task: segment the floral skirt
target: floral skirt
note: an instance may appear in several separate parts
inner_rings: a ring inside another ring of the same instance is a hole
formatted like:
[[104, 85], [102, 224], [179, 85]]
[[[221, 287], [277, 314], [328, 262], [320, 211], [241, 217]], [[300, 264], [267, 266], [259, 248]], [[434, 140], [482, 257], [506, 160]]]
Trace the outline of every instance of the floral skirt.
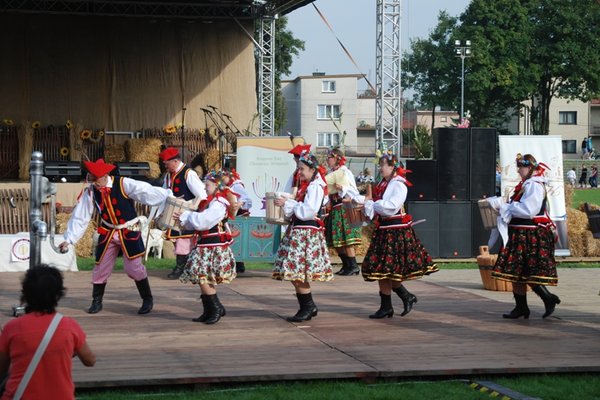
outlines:
[[319, 281], [329, 281], [333, 279], [333, 274], [328, 251], [324, 237], [323, 230], [309, 229], [296, 229], [288, 228], [283, 238], [279, 247], [273, 269], [272, 278], [277, 280], [298, 281], [302, 282]]
[[393, 229], [376, 229], [374, 233], [369, 247], [362, 263], [361, 269], [364, 281], [374, 281], [386, 279], [397, 281], [413, 280], [438, 271], [438, 267], [432, 263], [432, 259], [411, 227]]
[[349, 223], [343, 206], [341, 206], [332, 208], [332, 209], [329, 215], [325, 220], [325, 234], [328, 246], [337, 248], [342, 247], [356, 245], [360, 245], [362, 241], [361, 227], [352, 227]]
[[501, 249], [492, 274], [492, 278], [508, 281], [541, 285], [556, 286], [558, 282], [556, 266], [554, 255], [555, 244], [553, 232], [548, 228], [540, 226], [533, 229], [529, 228], [517, 228], [509, 227], [509, 236], [507, 245]]
[[200, 247], [196, 246], [189, 255], [184, 271], [180, 277], [180, 281], [184, 283], [189, 282], [195, 284], [213, 284], [230, 283], [236, 276], [236, 272], [234, 255], [229, 246]]

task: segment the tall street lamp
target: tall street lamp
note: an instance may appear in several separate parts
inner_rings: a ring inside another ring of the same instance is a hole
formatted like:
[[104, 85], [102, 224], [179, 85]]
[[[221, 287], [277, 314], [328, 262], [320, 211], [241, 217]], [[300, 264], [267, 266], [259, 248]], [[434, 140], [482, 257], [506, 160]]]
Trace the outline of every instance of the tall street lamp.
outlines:
[[472, 56], [471, 47], [471, 40], [465, 40], [464, 44], [459, 40], [455, 40], [455, 55], [461, 58], [461, 99], [460, 120], [460, 124], [463, 125], [464, 111], [464, 70], [465, 58]]

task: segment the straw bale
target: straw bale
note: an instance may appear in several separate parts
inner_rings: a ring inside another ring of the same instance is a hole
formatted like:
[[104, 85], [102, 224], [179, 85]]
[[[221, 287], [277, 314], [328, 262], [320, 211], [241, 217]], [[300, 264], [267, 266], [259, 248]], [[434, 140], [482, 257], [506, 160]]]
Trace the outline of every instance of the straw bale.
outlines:
[[120, 144], [109, 144], [105, 146], [104, 156], [106, 162], [111, 163], [120, 162], [124, 162], [126, 159], [125, 153], [125, 149], [124, 145]]
[[212, 148], [207, 150], [206, 156], [206, 160], [209, 171], [212, 170], [217, 170], [221, 169], [221, 159], [219, 150], [215, 148]]
[[158, 163], [154, 162], [149, 162], [150, 172], [149, 170], [148, 177], [154, 179], [155, 179], [161, 176], [161, 171], [160, 166]]
[[570, 208], [567, 208], [567, 228], [569, 245], [570, 251], [572, 256], [586, 256], [588, 247], [586, 237], [586, 233], [590, 233], [588, 223], [587, 216], [584, 212]]
[[[600, 206], [592, 203], [588, 203], [589, 209], [592, 210], [600, 210]], [[585, 211], [584, 207], [584, 203], [580, 203], [582, 204], [579, 204], [578, 210], [583, 212]]]
[[174, 259], [177, 257], [176, 256], [174, 252], [174, 242], [170, 240], [165, 239], [163, 243], [163, 249], [162, 258], [165, 259]]
[[[93, 234], [95, 233], [97, 228], [96, 223], [94, 219], [92, 219], [89, 224], [84, 234], [80, 240], [76, 243], [75, 247], [76, 255], [79, 257], [92, 257]], [[62, 213], [58, 213], [56, 216], [56, 220], [57, 232], [61, 234], [66, 231], [68, 221], [72, 214]]]
[[133, 162], [159, 162], [159, 154], [161, 150], [162, 142], [159, 138], [152, 138], [150, 139], [130, 139], [125, 142], [125, 153], [128, 161]]

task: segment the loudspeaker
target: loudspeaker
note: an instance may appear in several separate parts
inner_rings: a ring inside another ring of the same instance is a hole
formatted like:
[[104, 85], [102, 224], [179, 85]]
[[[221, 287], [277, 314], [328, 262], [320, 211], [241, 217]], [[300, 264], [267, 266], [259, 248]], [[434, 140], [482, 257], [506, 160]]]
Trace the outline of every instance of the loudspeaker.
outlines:
[[46, 161], [44, 164], [44, 176], [53, 182], [80, 182], [82, 175], [81, 163], [76, 161]]
[[469, 200], [470, 196], [469, 185], [470, 181], [469, 176], [469, 139], [470, 133], [469, 129], [449, 127], [451, 128], [438, 128], [434, 130], [434, 153], [437, 161], [438, 173], [438, 199], [442, 201], [451, 200]]
[[441, 258], [470, 258], [472, 255], [471, 216], [472, 218], [471, 201], [447, 201], [439, 203], [439, 252]]
[[149, 162], [118, 162], [115, 163], [117, 171], [116, 174], [120, 176], [128, 177], [140, 180], [147, 180], [147, 174], [150, 170]]
[[439, 258], [439, 203], [434, 201], [412, 201], [407, 203], [406, 202], [407, 212], [413, 217], [413, 221], [417, 221], [423, 219], [427, 221], [414, 226], [415, 233], [430, 255], [434, 258]]
[[407, 179], [414, 185], [408, 188], [407, 201], [437, 201], [437, 164], [435, 160], [406, 160], [406, 169], [413, 171], [407, 175]]
[[475, 200], [490, 197], [495, 195], [495, 172], [496, 164], [497, 136], [495, 128], [471, 128], [470, 141], [470, 199]]

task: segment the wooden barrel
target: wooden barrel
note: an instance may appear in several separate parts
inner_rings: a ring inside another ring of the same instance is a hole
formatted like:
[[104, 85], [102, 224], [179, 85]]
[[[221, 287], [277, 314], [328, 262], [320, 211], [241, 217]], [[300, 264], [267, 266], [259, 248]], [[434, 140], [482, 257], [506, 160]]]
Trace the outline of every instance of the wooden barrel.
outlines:
[[489, 230], [493, 229], [497, 227], [497, 223], [498, 211], [494, 209], [486, 199], [478, 200], [478, 205], [484, 228]]
[[196, 211], [196, 208], [188, 201], [178, 198], [173, 197], [169, 197], [166, 201], [164, 211], [156, 221], [156, 225], [161, 229], [170, 229], [181, 230], [180, 224], [178, 220], [174, 218], [174, 212], [192, 211]]
[[266, 204], [266, 222], [271, 224], [284, 225], [289, 223], [285, 218], [284, 212], [282, 207], [275, 205], [275, 199], [283, 197], [275, 192], [266, 192], [265, 194]]
[[351, 202], [344, 202], [344, 207], [347, 220], [349, 224], [353, 227], [361, 227], [368, 224], [370, 222], [367, 216], [363, 213], [364, 207], [362, 204], [358, 204]]

